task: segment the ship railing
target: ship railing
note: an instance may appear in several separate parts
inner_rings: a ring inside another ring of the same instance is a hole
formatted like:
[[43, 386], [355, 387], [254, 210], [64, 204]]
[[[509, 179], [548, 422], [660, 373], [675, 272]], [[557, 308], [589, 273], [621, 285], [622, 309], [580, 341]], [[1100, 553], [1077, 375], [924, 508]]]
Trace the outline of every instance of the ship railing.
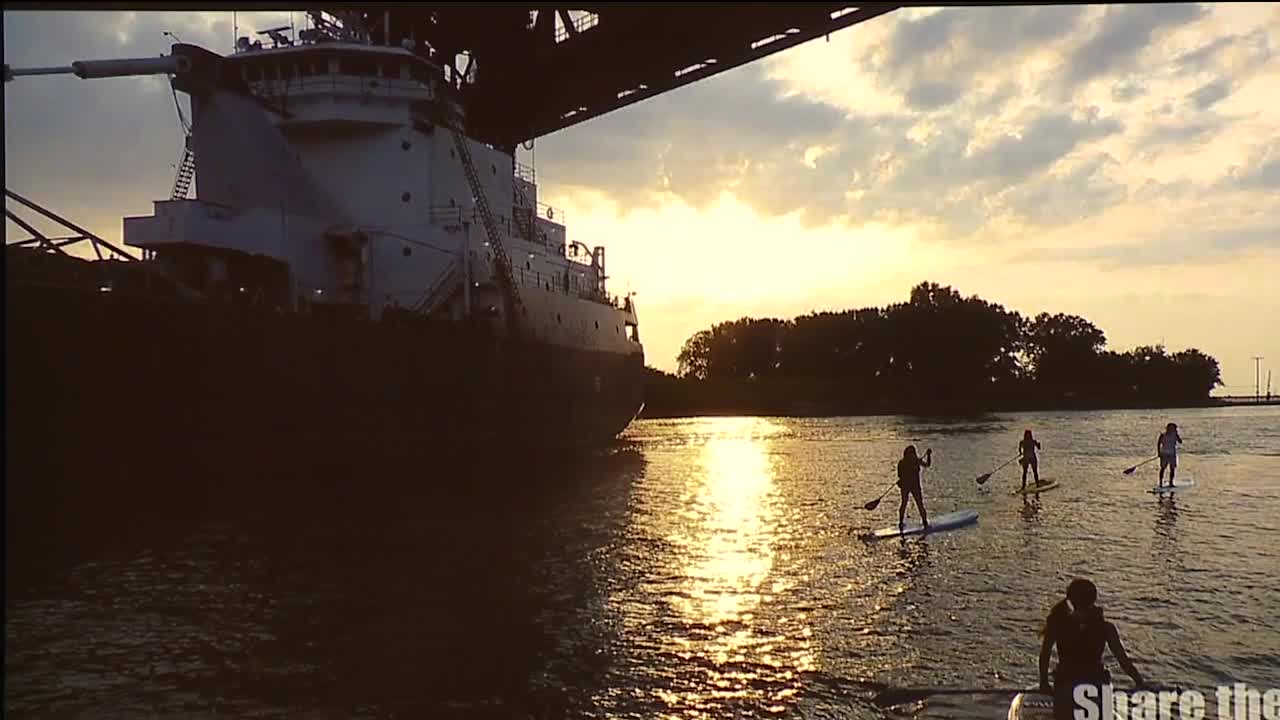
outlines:
[[[599, 24], [599, 14], [587, 11], [570, 11], [571, 27], [565, 24], [562, 17], [557, 24], [555, 35], [555, 43], [560, 43], [577, 34], [593, 28]], [[580, 13], [575, 17], [572, 13]]]
[[539, 201], [537, 204], [537, 212], [538, 216], [561, 225], [566, 225], [566, 220], [564, 210]]
[[429, 87], [420, 81], [411, 79], [324, 74], [307, 75], [291, 73], [287, 78], [273, 78], [251, 81], [251, 86], [255, 88], [255, 94], [267, 101], [286, 101], [289, 96], [305, 92], [327, 91], [334, 94], [353, 95], [364, 97], [401, 97], [410, 92], [427, 93]]
[[[33, 212], [76, 234], [65, 236], [51, 237], [41, 232], [30, 223], [18, 216], [6, 203], [5, 214], [8, 220], [30, 234], [30, 238], [5, 242], [6, 252], [10, 248], [24, 248], [41, 249], [46, 253], [71, 257], [89, 258], [67, 253], [66, 248], [82, 243], [89, 243], [98, 261], [108, 260], [124, 262], [172, 282], [179, 294], [188, 298], [202, 298], [203, 294], [179, 279], [169, 269], [154, 263], [143, 263], [135, 256], [100, 237], [5, 187], [5, 198], [16, 202]], [[110, 284], [103, 286], [104, 292], [111, 289]], [[144, 249], [144, 260], [148, 258]]]
[[616, 296], [612, 296], [600, 289], [579, 272], [573, 270], [550, 272], [517, 266], [513, 271], [517, 282], [543, 291], [566, 295], [611, 306], [621, 310], [620, 300]]
[[[479, 223], [479, 214], [475, 209], [467, 210], [457, 206], [437, 206], [428, 206], [428, 222], [433, 225], [450, 226], [460, 226], [465, 222], [472, 224]], [[521, 223], [518, 214], [516, 219], [501, 215], [495, 215], [494, 220], [499, 229], [512, 237], [528, 238], [525, 232], [526, 226]]]
[[516, 161], [513, 167], [513, 173], [515, 178], [522, 180], [528, 183], [536, 185], [536, 172], [533, 167]]
[[59, 224], [77, 234], [68, 236], [48, 237], [16, 214], [9, 207], [5, 207], [5, 215], [13, 223], [31, 235], [30, 238], [12, 242], [6, 240], [6, 247], [37, 247], [51, 253], [69, 255], [64, 248], [86, 242], [90, 244], [98, 260], [117, 259], [129, 262], [137, 262], [139, 258], [44, 208], [7, 188], [5, 194], [7, 198], [19, 203], [48, 220]]

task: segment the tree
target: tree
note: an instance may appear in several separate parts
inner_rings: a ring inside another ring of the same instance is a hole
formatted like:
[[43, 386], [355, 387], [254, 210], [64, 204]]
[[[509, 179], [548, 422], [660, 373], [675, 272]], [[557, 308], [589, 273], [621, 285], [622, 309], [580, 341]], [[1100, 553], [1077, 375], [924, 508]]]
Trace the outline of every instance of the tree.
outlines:
[[1042, 311], [1026, 327], [1025, 349], [1034, 379], [1043, 389], [1052, 393], [1076, 392], [1088, 388], [1098, 355], [1106, 341], [1104, 332], [1082, 317], [1058, 313], [1051, 315]]
[[735, 321], [716, 324], [708, 331], [700, 331], [687, 340], [677, 358], [679, 375], [699, 379], [746, 379], [763, 377], [777, 374], [781, 364], [782, 342], [790, 323], [782, 320], [741, 318]]
[[689, 377], [700, 380], [707, 379], [709, 369], [712, 339], [712, 331], [702, 329], [685, 341], [677, 357], [677, 374], [681, 377]]
[[1181, 399], [1199, 401], [1205, 400], [1215, 387], [1222, 385], [1220, 370], [1217, 360], [1195, 348], [1190, 348], [1171, 356], [1176, 370], [1176, 381], [1174, 390]]
[[[1104, 351], [1106, 337], [1100, 329], [1081, 316], [1043, 312], [1030, 319], [976, 296], [965, 297], [950, 287], [924, 281], [912, 288], [908, 301], [879, 308], [813, 313], [792, 320], [742, 318], [697, 332], [686, 341], [677, 358], [682, 384], [712, 381], [699, 397], [719, 408], [818, 406], [849, 412], [875, 408], [925, 412], [969, 411], [989, 408], [1057, 403], [1072, 396], [1072, 404], [1110, 405], [1202, 402], [1221, 381], [1217, 360], [1193, 348], [1170, 356], [1163, 347], [1140, 347], [1125, 353]], [[664, 392], [677, 387], [656, 375], [652, 385]]]

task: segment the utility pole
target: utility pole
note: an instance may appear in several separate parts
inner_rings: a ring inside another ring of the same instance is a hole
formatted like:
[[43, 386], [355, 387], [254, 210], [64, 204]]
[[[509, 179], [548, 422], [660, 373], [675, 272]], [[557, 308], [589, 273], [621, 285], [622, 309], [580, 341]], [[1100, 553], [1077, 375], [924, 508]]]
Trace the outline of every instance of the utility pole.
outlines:
[[1265, 358], [1262, 356], [1254, 356], [1253, 359], [1255, 363], [1255, 402], [1261, 402], [1260, 372], [1260, 361]]

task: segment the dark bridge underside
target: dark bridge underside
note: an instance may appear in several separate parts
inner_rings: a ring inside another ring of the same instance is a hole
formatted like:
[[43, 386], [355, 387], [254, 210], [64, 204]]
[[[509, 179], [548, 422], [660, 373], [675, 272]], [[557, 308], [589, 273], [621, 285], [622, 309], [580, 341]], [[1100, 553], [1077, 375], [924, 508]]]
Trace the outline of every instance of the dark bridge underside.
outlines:
[[[841, 3], [579, 3], [569, 6], [498, 3], [434, 3], [359, 9], [375, 42], [399, 43], [405, 36], [428, 42], [443, 61], [468, 51], [475, 64], [475, 81], [464, 90], [473, 135], [508, 151], [519, 143], [561, 129], [906, 6], [939, 6], [969, 4], [948, 2]], [[582, 10], [596, 15], [594, 26], [573, 27]], [[991, 5], [1082, 4], [1070, 2], [987, 2]]]

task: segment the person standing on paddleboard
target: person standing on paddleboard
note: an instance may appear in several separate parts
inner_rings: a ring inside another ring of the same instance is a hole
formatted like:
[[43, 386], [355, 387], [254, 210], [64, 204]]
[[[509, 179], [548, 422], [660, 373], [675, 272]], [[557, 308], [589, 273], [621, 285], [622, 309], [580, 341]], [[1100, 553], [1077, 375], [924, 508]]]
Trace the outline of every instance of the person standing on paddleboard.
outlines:
[[1173, 487], [1177, 464], [1177, 445], [1183, 442], [1174, 423], [1168, 423], [1164, 432], [1159, 435], [1157, 441], [1157, 453], [1160, 459], [1160, 476], [1157, 487], [1162, 487], [1166, 466], [1169, 470], [1169, 485]]
[[1025, 429], [1023, 438], [1018, 445], [1020, 457], [1020, 463], [1022, 467], [1022, 490], [1026, 491], [1027, 472], [1029, 466], [1032, 471], [1036, 485], [1041, 484], [1038, 473], [1038, 466], [1037, 451], [1041, 446], [1039, 442], [1034, 439], [1030, 429]]
[[[1128, 657], [1114, 625], [1104, 619], [1102, 608], [1096, 605], [1097, 588], [1091, 581], [1079, 577], [1069, 584], [1065, 598], [1055, 605], [1046, 619], [1039, 662], [1040, 691], [1053, 696], [1055, 720], [1072, 720], [1076, 706], [1073, 696], [1076, 686], [1093, 685], [1099, 692], [1092, 697], [1100, 699], [1102, 686], [1111, 683], [1110, 674], [1102, 664], [1102, 653], [1107, 646], [1121, 666], [1139, 688], [1145, 685], [1144, 679]], [[1056, 644], [1059, 662], [1054, 671], [1054, 685], [1049, 684], [1049, 665], [1052, 650]]]
[[913, 496], [922, 521], [923, 528], [927, 530], [929, 526], [927, 514], [922, 498], [921, 475], [921, 468], [931, 466], [931, 449], [927, 449], [923, 460], [918, 457], [915, 445], [910, 445], [905, 448], [903, 457], [897, 465], [898, 485], [901, 491], [901, 500], [899, 514], [899, 530], [904, 529], [905, 525], [904, 521], [909, 496]]

